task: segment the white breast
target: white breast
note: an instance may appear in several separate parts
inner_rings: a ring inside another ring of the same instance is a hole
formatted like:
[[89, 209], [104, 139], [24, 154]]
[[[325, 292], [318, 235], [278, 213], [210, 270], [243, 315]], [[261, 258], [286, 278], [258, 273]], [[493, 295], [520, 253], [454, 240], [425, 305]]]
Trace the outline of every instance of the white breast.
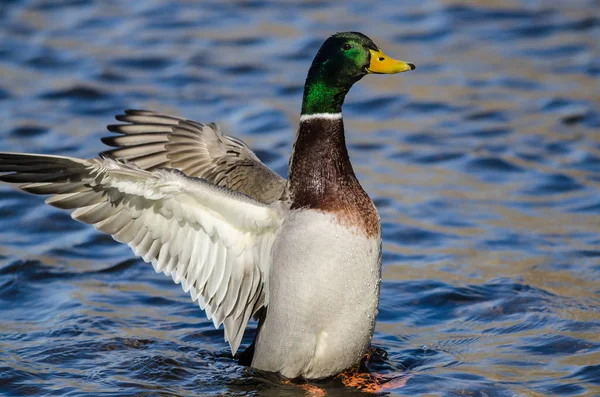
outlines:
[[340, 225], [332, 214], [310, 210], [302, 210], [291, 213], [284, 223], [273, 247], [273, 259], [269, 283], [269, 302], [266, 319], [259, 334], [252, 366], [262, 370], [279, 372], [287, 377], [321, 378], [336, 374], [358, 363], [363, 356], [372, 338], [378, 301], [381, 265], [380, 259], [381, 243], [380, 235], [369, 238], [359, 231]]

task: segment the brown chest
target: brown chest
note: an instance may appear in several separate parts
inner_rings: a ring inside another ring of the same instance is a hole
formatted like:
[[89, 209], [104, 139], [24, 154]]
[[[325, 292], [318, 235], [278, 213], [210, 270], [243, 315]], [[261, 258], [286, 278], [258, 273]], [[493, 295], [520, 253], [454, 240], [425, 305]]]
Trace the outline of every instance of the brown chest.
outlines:
[[356, 178], [349, 159], [345, 143], [342, 120], [325, 120], [315, 119], [301, 123], [290, 166], [289, 175], [289, 186], [292, 202], [292, 209], [304, 208], [318, 210], [335, 214], [341, 224], [360, 233], [370, 237], [378, 235], [380, 231], [379, 217], [374, 205]]

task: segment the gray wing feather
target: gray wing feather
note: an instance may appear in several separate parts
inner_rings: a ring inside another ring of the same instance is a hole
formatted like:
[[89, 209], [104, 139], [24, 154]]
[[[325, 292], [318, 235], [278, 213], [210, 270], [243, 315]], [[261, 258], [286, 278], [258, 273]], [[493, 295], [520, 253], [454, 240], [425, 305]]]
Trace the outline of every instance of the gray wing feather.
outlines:
[[108, 125], [108, 130], [121, 135], [101, 139], [106, 144], [117, 148], [103, 153], [133, 163], [140, 168], [148, 170], [159, 168], [175, 168], [192, 177], [197, 177], [244, 194], [258, 201], [269, 204], [281, 198], [285, 190], [286, 180], [265, 166], [241, 140], [223, 134], [215, 123], [203, 124], [193, 121], [144, 110], [127, 110], [124, 115], [120, 115], [115, 118], [127, 124]]

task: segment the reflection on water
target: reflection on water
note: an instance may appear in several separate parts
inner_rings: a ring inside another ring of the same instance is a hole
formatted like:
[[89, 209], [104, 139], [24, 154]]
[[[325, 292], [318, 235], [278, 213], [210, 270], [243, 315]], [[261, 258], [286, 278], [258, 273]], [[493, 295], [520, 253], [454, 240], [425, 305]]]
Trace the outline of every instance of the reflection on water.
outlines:
[[[127, 108], [149, 108], [204, 121], [219, 121], [225, 130], [246, 140], [270, 166], [285, 175], [305, 74], [316, 50], [325, 37], [335, 31], [358, 30], [370, 35], [388, 54], [417, 63], [417, 71], [394, 77], [368, 76], [351, 91], [345, 107], [347, 138], [355, 168], [381, 213], [384, 241], [384, 279], [375, 344], [388, 350], [388, 361], [374, 364], [372, 370], [392, 378], [410, 375], [405, 385], [390, 392], [396, 395], [512, 396], [517, 395], [600, 396], [600, 94], [600, 4], [596, 1], [473, 1], [431, 0], [369, 4], [364, 2], [287, 2], [285, 8], [273, 1], [187, 2], [40, 1], [9, 1], [0, 6], [0, 104], [2, 150], [52, 153], [89, 157], [102, 150], [100, 140], [113, 115]], [[222, 336], [179, 288], [150, 270], [123, 247], [31, 197], [2, 186], [0, 196], [0, 391], [9, 395], [73, 395], [105, 393], [116, 395], [304, 395], [306, 390], [235, 365]], [[332, 381], [319, 385], [332, 396], [351, 393]], [[248, 330], [244, 343], [252, 340], [254, 328]]]

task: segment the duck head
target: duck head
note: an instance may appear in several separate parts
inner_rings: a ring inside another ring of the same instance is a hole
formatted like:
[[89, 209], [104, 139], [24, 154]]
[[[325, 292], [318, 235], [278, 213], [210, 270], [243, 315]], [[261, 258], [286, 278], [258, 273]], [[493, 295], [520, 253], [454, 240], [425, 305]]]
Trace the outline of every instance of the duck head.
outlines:
[[339, 113], [345, 97], [352, 85], [366, 75], [371, 73], [376, 74], [393, 74], [415, 69], [414, 64], [396, 60], [384, 54], [374, 42], [362, 33], [354, 32], [345, 32], [332, 35], [323, 43], [313, 61], [308, 73], [305, 86], [302, 110], [303, 115], [326, 113]]

